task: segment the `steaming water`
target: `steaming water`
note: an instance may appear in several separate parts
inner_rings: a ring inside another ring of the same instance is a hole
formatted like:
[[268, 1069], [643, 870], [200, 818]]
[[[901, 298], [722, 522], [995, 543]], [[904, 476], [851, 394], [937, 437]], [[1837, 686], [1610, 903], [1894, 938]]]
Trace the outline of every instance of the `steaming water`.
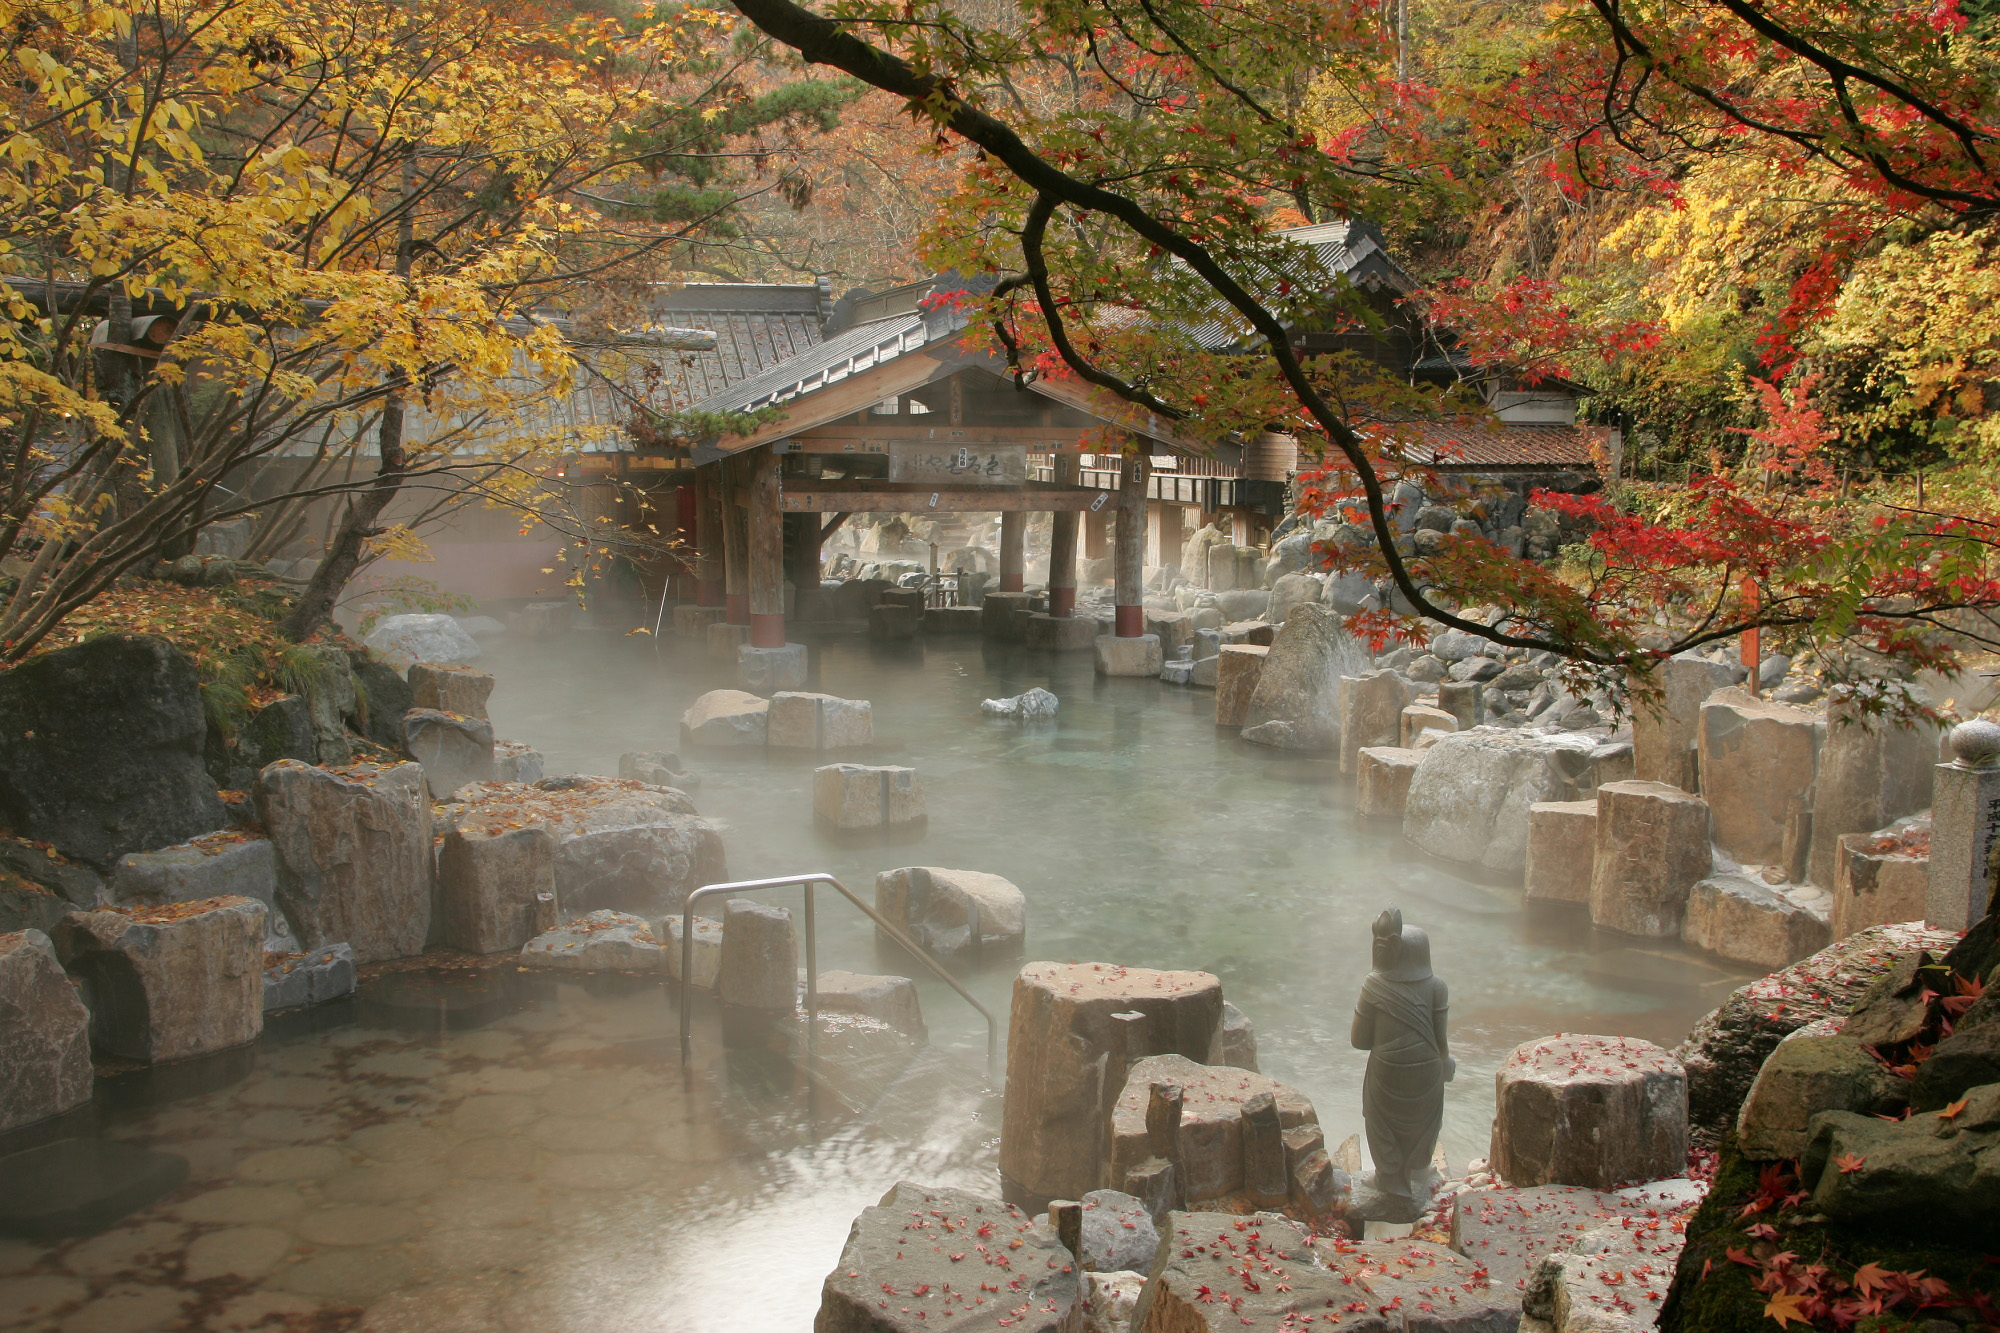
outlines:
[[[553, 981], [504, 967], [477, 973], [392, 975], [366, 983], [360, 1003], [273, 1028], [251, 1052], [100, 1083], [97, 1105], [62, 1128], [185, 1156], [188, 1184], [96, 1234], [52, 1245], [0, 1240], [0, 1326], [57, 1330], [288, 1327], [583, 1333], [807, 1328], [851, 1219], [899, 1178], [994, 1189], [999, 1103], [983, 1080], [984, 1024], [954, 993], [919, 975], [932, 1047], [911, 1066], [831, 1062], [834, 1088], [804, 1080], [776, 1037], [722, 1033], [702, 1007], [691, 1069], [677, 1060], [672, 1002], [658, 984], [614, 979]], [[1352, 1005], [1367, 967], [1368, 922], [1388, 904], [1431, 933], [1437, 971], [1450, 982], [1457, 1081], [1448, 1088], [1444, 1147], [1455, 1168], [1486, 1151], [1494, 1068], [1515, 1044], [1559, 1030], [1622, 1033], [1671, 1044], [1746, 976], [1672, 944], [1623, 942], [1570, 919], [1523, 914], [1517, 889], [1417, 856], [1391, 827], [1359, 821], [1332, 765], [1252, 747], [1214, 731], [1212, 693], [1094, 676], [1087, 656], [1055, 659], [965, 638], [894, 652], [857, 637], [815, 642], [816, 689], [874, 701], [877, 745], [859, 759], [916, 766], [931, 816], [920, 837], [897, 845], [841, 843], [812, 827], [810, 754], [691, 751], [700, 810], [725, 824], [731, 874], [739, 879], [827, 869], [867, 896], [877, 870], [916, 862], [993, 871], [1028, 895], [1028, 957], [1212, 970], [1256, 1026], [1262, 1070], [1309, 1094], [1333, 1143], [1358, 1130], [1362, 1056], [1346, 1043]], [[551, 770], [614, 773], [621, 750], [676, 749], [679, 712], [701, 692], [732, 682], [694, 646], [581, 632], [561, 642], [488, 641], [496, 732], [538, 745]], [[911, 961], [880, 951], [860, 914], [821, 895], [820, 966], [913, 973]], [[1060, 721], [1026, 727], [981, 719], [978, 701], [1036, 685], [1061, 696]], [[1003, 1024], [1016, 957], [967, 967], [966, 981]]]

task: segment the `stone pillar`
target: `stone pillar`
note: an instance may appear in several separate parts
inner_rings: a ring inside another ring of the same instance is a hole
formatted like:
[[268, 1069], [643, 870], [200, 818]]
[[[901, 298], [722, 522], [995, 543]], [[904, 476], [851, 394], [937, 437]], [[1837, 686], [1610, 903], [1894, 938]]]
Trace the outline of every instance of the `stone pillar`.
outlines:
[[747, 493], [747, 510], [750, 644], [760, 648], [780, 648], [785, 645], [783, 527], [780, 499], [779, 455], [767, 449], [759, 451], [750, 462], [751, 475]]
[[1115, 637], [1135, 638], [1144, 635], [1143, 570], [1147, 515], [1147, 493], [1150, 476], [1150, 457], [1143, 444], [1134, 444], [1135, 452], [1122, 460], [1115, 556]]
[[[1053, 617], [1068, 617], [1074, 614], [1076, 595], [1076, 577], [1075, 562], [1079, 516], [1077, 511], [1056, 511], [1052, 516], [1051, 552], [1048, 584], [1049, 592], [1049, 614]], [[1058, 485], [1072, 486], [1076, 485], [1077, 463], [1076, 454], [1059, 452], [1054, 456], [1054, 479]]]
[[720, 494], [721, 465], [710, 465], [695, 469], [696, 543], [695, 564], [696, 604], [703, 607], [720, 607], [724, 605], [724, 580], [725, 556]]
[[999, 567], [999, 592], [1019, 592], [1024, 590], [1025, 574], [1025, 538], [1026, 514], [1021, 511], [1003, 511], [1001, 515]]
[[747, 515], [740, 460], [732, 458], [721, 463], [720, 505], [725, 549], [725, 623], [747, 626], [750, 622], [749, 595]]
[[1992, 910], [1990, 858], [2000, 827], [2000, 725], [1976, 720], [1958, 725], [1949, 735], [1954, 761], [1935, 767], [1926, 921], [1935, 928], [1964, 931]]

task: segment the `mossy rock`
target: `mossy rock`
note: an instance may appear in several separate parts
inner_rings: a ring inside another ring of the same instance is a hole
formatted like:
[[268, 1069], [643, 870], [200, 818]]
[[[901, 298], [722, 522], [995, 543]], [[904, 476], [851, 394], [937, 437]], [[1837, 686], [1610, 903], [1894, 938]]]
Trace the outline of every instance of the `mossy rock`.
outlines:
[[[1759, 1171], [1774, 1164], [1743, 1159], [1732, 1136], [1723, 1144], [1715, 1184], [1689, 1221], [1686, 1245], [1657, 1325], [1663, 1333], [1770, 1333], [1775, 1326], [1764, 1310], [1769, 1297], [1755, 1288], [1759, 1270], [1728, 1259], [1732, 1248], [1761, 1257], [1783, 1249], [1798, 1254], [1801, 1263], [1826, 1263], [1843, 1277], [1869, 1261], [1890, 1272], [1923, 1272], [1945, 1280], [1959, 1293], [1981, 1291], [2000, 1299], [2000, 1274], [1981, 1250], [1942, 1245], [1936, 1235], [1892, 1231], [1881, 1226], [1841, 1227], [1804, 1209], [1759, 1212], [1744, 1218], [1741, 1210], [1757, 1196]], [[1919, 1333], [1932, 1327], [1942, 1311], [1901, 1309], [1854, 1324], [1857, 1333]], [[1775, 1241], [1750, 1237], [1748, 1228], [1768, 1223], [1780, 1232]]]

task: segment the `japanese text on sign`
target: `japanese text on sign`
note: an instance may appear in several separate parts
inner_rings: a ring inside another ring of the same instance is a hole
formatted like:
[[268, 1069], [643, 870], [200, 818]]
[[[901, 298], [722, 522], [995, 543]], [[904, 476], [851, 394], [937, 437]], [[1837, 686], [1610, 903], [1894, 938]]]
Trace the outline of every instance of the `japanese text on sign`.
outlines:
[[1017, 486], [1027, 480], [1027, 449], [1026, 445], [973, 446], [898, 442], [891, 447], [889, 480], [899, 482], [968, 485]]

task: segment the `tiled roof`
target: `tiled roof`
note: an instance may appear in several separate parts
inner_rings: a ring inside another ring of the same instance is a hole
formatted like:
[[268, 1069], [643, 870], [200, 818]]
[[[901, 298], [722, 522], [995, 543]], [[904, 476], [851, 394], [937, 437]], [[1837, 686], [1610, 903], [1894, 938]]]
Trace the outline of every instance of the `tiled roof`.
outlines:
[[713, 283], [689, 285], [676, 289], [656, 304], [664, 325], [710, 330], [717, 336], [715, 349], [691, 352], [663, 352], [654, 358], [675, 408], [687, 408], [810, 350], [820, 342], [821, 323], [830, 306], [822, 287], [802, 285]]
[[949, 340], [968, 323], [965, 316], [946, 305], [921, 313], [900, 314], [864, 323], [841, 332], [805, 352], [692, 404], [694, 410], [709, 412], [747, 411], [796, 399], [931, 343]]
[[1592, 469], [1598, 466], [1592, 452], [1593, 443], [1601, 449], [1608, 443], [1608, 428], [1570, 425], [1500, 423], [1484, 417], [1467, 417], [1446, 421], [1401, 423], [1393, 429], [1403, 443], [1403, 458], [1415, 465], [1470, 472], [1485, 468]]

